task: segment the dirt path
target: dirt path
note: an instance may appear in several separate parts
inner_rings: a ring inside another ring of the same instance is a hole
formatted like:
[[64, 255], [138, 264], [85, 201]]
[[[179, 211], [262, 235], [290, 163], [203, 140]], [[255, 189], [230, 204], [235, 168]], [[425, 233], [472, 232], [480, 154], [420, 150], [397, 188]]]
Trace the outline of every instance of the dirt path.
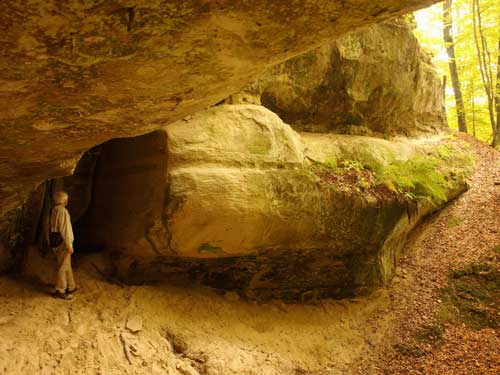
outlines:
[[[463, 137], [469, 142], [476, 161], [475, 171], [470, 179], [470, 190], [438, 214], [428, 219], [417, 231], [409, 242], [397, 276], [389, 287], [391, 304], [387, 307], [392, 317], [394, 330], [389, 333], [389, 339], [367, 355], [367, 360], [363, 361], [357, 372], [379, 374], [500, 374], [500, 328], [485, 327], [479, 330], [470, 328], [462, 320], [449, 317], [457, 314], [456, 307], [446, 302], [446, 289], [450, 283], [450, 271], [463, 269], [473, 264], [480, 264], [494, 256], [494, 248], [498, 252], [500, 244], [500, 187], [494, 183], [500, 183], [500, 153], [468, 137]], [[498, 272], [500, 264], [498, 256], [492, 263]]]
[[[493, 184], [500, 179], [500, 153], [473, 142], [471, 148], [477, 157], [477, 168], [471, 179], [471, 189], [439, 214], [429, 219], [413, 237], [396, 277], [389, 287], [380, 289], [369, 298], [337, 301], [324, 301], [315, 306], [287, 305], [277, 301], [263, 305], [240, 301], [232, 295], [221, 296], [208, 289], [196, 287], [180, 288], [169, 286], [125, 286], [106, 282], [92, 264], [106, 270], [100, 256], [87, 256], [77, 266], [77, 276], [81, 289], [72, 302], [57, 300], [48, 295], [49, 289], [19, 279], [0, 277], [0, 374], [170, 374], [174, 375], [277, 374], [494, 374], [500, 373], [500, 337], [498, 329], [473, 330], [462, 324], [447, 324], [438, 345], [433, 342], [420, 343], [424, 351], [417, 356], [403, 354], [394, 347], [408, 347], [422, 327], [433, 327], [442, 305], [440, 289], [448, 283], [448, 271], [480, 260], [500, 243], [500, 187]], [[44, 270], [52, 268], [50, 261], [45, 260]]]

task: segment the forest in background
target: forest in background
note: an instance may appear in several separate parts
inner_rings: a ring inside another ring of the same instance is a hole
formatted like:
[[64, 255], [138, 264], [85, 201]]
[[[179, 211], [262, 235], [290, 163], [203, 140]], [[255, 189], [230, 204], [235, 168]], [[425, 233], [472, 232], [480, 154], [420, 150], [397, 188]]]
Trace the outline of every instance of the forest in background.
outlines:
[[[415, 34], [423, 46], [432, 54], [434, 62], [445, 84], [447, 117], [450, 127], [466, 131], [480, 140], [498, 146], [500, 142], [498, 132], [500, 125], [500, 115], [498, 114], [500, 106], [500, 74], [499, 70], [500, 60], [500, 0], [447, 0], [414, 14]], [[452, 77], [454, 64], [456, 69], [454, 78]], [[496, 129], [496, 138], [493, 130]]]

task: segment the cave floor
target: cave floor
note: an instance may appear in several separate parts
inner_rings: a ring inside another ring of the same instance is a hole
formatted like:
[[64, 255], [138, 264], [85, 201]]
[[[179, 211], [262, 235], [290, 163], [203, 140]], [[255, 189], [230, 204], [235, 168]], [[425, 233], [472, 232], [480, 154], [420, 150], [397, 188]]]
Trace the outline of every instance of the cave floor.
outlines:
[[[458, 270], [487, 261], [490, 268], [481, 268], [480, 276], [500, 266], [500, 185], [500, 153], [467, 138], [476, 157], [476, 169], [470, 180], [471, 189], [439, 213], [428, 218], [414, 233], [407, 246], [406, 254], [391, 284], [366, 298], [343, 300], [324, 300], [315, 305], [292, 305], [277, 301], [261, 304], [242, 301], [232, 294], [221, 295], [205, 287], [162, 285], [128, 286], [106, 280], [100, 271], [106, 268], [99, 254], [82, 257], [75, 268], [80, 289], [71, 301], [58, 300], [50, 296], [50, 288], [15, 277], [0, 277], [0, 373], [13, 374], [337, 374], [500, 374], [500, 329], [493, 324], [471, 327], [468, 320], [463, 320], [445, 291], [450, 282], [450, 270]], [[487, 313], [496, 312], [494, 302], [488, 300]]]
[[[385, 289], [368, 300], [324, 301], [317, 305], [288, 305], [278, 301], [260, 305], [237, 300], [233, 294], [219, 295], [211, 290], [201, 287], [149, 286], [124, 286], [103, 280], [92, 265], [100, 262], [99, 257], [87, 256], [77, 267], [76, 276], [80, 289], [72, 301], [63, 301], [50, 297], [50, 286], [35, 288], [27, 281], [4, 277], [0, 279], [0, 331], [0, 354], [0, 369], [7, 374], [70, 374], [282, 374], [333, 373], [349, 369], [367, 345], [367, 336], [377, 341], [382, 340], [381, 333], [373, 331], [367, 319], [390, 303]], [[139, 331], [132, 334], [129, 325]]]

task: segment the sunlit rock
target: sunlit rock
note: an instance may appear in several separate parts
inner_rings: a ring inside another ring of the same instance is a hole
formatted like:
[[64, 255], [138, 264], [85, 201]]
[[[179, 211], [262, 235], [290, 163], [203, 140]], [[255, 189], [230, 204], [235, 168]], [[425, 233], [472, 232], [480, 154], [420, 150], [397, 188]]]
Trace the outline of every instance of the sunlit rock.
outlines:
[[267, 107], [296, 129], [317, 132], [333, 131], [340, 133], [375, 135], [411, 135], [440, 132], [447, 126], [444, 114], [444, 102], [441, 82], [429, 57], [423, 50], [405, 22], [399, 20], [369, 27], [340, 38], [335, 41], [270, 69], [260, 78], [241, 93], [233, 95], [227, 102], [232, 103], [258, 103]]

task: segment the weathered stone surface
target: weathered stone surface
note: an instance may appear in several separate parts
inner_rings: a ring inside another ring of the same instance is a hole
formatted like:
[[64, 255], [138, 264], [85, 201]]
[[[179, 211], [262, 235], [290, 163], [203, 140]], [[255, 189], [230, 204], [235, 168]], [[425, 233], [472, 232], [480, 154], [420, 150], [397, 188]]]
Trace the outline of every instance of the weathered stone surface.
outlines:
[[70, 213], [73, 222], [78, 221], [86, 212], [92, 200], [92, 193], [94, 188], [93, 183], [96, 165], [101, 148], [97, 147], [86, 152], [78, 162], [72, 175], [61, 178], [54, 179], [50, 181], [50, 186], [48, 200], [56, 190], [65, 190], [69, 195], [68, 209]]
[[138, 315], [131, 315], [133, 316], [129, 316], [125, 325], [126, 328], [133, 333], [137, 333], [143, 329], [143, 323], [142, 318]]
[[6, 224], [31, 190], [46, 178], [69, 175], [83, 152], [100, 143], [112, 138], [144, 134], [222, 100], [251, 82], [267, 68], [322, 44], [361, 26], [384, 20], [432, 3], [437, 0], [337, 0], [285, 1], [263, 0], [176, 1], [104, 0], [62, 2], [55, 0], [35, 0], [27, 2], [5, 0], [0, 3], [0, 31], [3, 37], [0, 57], [0, 97], [2, 101], [0, 112], [0, 232], [4, 243]]
[[284, 121], [299, 130], [326, 132], [330, 131], [360, 134], [376, 134], [383, 135], [394, 134], [413, 135], [424, 132], [441, 132], [446, 126], [442, 85], [429, 56], [423, 50], [407, 25], [402, 21], [392, 21], [387, 23], [378, 24], [340, 38], [333, 42], [272, 68], [241, 93], [230, 98], [229, 102], [255, 102], [260, 103], [279, 115]]
[[0, 264], [5, 264], [7, 268], [13, 264], [19, 263], [20, 259], [28, 254], [33, 254], [36, 249], [40, 250], [41, 255], [45, 255], [50, 252], [48, 245], [48, 233], [49, 219], [53, 193], [58, 190], [66, 190], [70, 196], [68, 207], [73, 223], [77, 222], [86, 212], [91, 201], [95, 168], [99, 149], [95, 148], [85, 153], [78, 163], [72, 175], [60, 178], [48, 180], [41, 184], [31, 192], [28, 198], [16, 213], [16, 220], [11, 223], [12, 227], [9, 231], [8, 245], [11, 249], [11, 255], [6, 251], [4, 256], [9, 258], [9, 261], [5, 260]]
[[[10, 223], [12, 228], [9, 228], [8, 247], [3, 254], [0, 245], [0, 272], [3, 268], [8, 269], [20, 264], [18, 262], [27, 252], [28, 247], [37, 243], [40, 238], [40, 233], [43, 228], [44, 211], [47, 212], [46, 201], [48, 182], [44, 182], [31, 192], [28, 198], [20, 208], [16, 212], [16, 219]], [[2, 256], [6, 258], [1, 260]]]
[[[112, 254], [119, 276], [130, 282], [154, 281], [167, 275], [189, 277], [215, 287], [242, 291], [249, 297], [303, 299], [331, 296], [346, 296], [364, 292], [384, 282], [392, 273], [406, 236], [421, 217], [438, 207], [430, 201], [412, 203], [392, 194], [380, 194], [380, 190], [349, 188], [325, 182], [317, 172], [318, 166], [333, 158], [385, 165], [419, 156], [438, 145], [438, 141], [405, 140], [389, 141], [381, 139], [327, 134], [299, 134], [264, 107], [252, 105], [222, 105], [170, 125], [163, 130], [135, 139], [115, 140], [103, 145], [95, 179], [93, 202], [84, 219], [87, 245], [105, 248]], [[463, 178], [450, 180], [447, 196], [453, 197], [465, 189]]]

